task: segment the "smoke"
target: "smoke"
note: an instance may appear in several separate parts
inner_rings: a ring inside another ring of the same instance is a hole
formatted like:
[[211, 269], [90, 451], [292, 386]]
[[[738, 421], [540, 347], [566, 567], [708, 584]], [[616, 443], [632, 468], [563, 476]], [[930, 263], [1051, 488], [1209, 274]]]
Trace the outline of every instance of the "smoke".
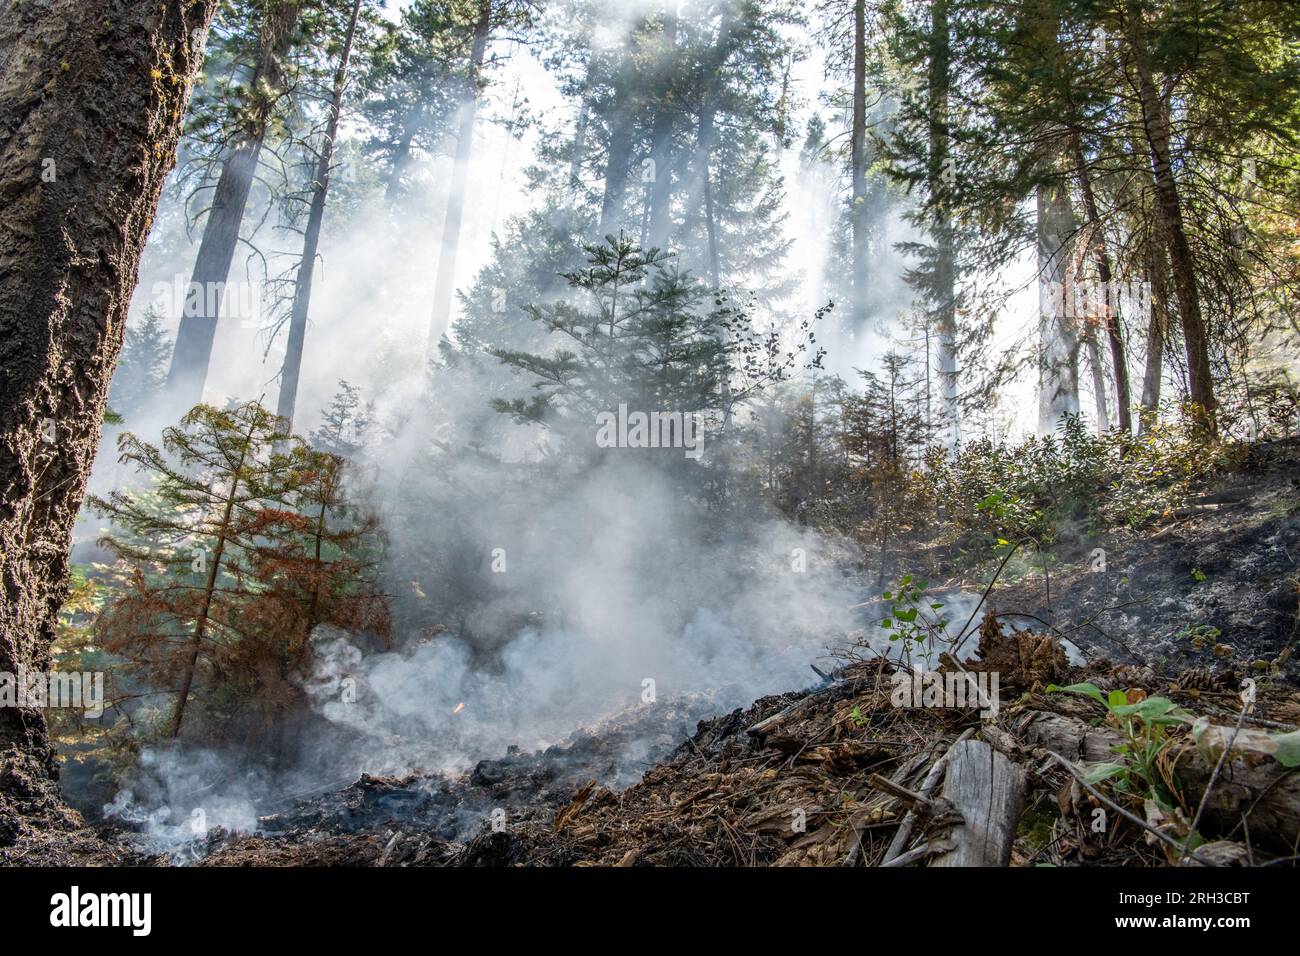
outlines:
[[365, 655], [344, 635], [320, 641], [311, 683], [313, 702], [327, 719], [365, 734], [367, 759], [395, 768], [455, 769], [512, 745], [534, 750], [612, 711], [656, 699], [712, 691], [720, 708], [746, 705], [757, 696], [804, 685], [811, 679], [810, 664], [853, 630], [857, 590], [840, 570], [853, 556], [809, 532], [772, 519], [742, 532], [723, 529], [696, 503], [683, 498], [660, 473], [627, 459], [613, 459], [575, 482], [558, 498], [529, 497], [508, 511], [478, 510], [453, 518], [431, 512], [422, 525], [394, 521], [396, 564], [421, 551], [426, 540], [479, 559], [462, 579], [478, 600], [452, 631], [384, 653]]
[[[274, 773], [236, 740], [211, 748], [149, 748], [104, 814], [142, 830], [158, 849], [186, 845], [206, 826], [245, 831], [288, 798], [369, 774], [458, 772], [510, 748], [541, 749], [612, 713], [706, 693], [719, 712], [811, 683], [810, 665], [855, 636], [862, 624], [859, 555], [849, 546], [778, 518], [757, 505], [742, 515], [716, 513], [634, 448], [563, 471], [542, 432], [514, 424], [487, 406], [493, 395], [525, 396], [530, 382], [487, 362], [429, 371], [425, 356], [450, 159], [430, 156], [404, 204], [389, 208], [351, 171], [362, 163], [344, 148], [314, 284], [295, 431], [306, 434], [342, 378], [360, 386], [380, 422], [368, 444], [355, 487], [381, 510], [390, 538], [384, 569], [400, 622], [392, 646], [376, 649], [359, 636], [318, 628], [312, 672], [297, 676], [313, 712]], [[494, 84], [499, 96], [478, 125], [459, 246], [457, 285], [462, 291], [490, 260], [492, 234], [505, 235], [508, 218], [538, 206], [522, 185], [544, 123], [515, 143], [498, 122], [516, 84], [527, 90], [531, 109], [550, 119], [571, 114], [550, 75], [531, 53], [516, 51]], [[833, 297], [828, 269], [844, 185], [832, 175], [805, 176], [796, 149], [782, 152], [793, 253], [786, 266], [802, 279], [787, 308], [799, 320]], [[898, 206], [881, 205], [874, 229], [879, 241], [872, 329], [837, 329], [828, 336], [831, 368], [847, 377], [880, 353], [911, 297], [894, 243], [909, 236]], [[219, 327], [205, 399], [274, 402], [283, 339], [266, 343], [267, 314]], [[194, 255], [173, 195], [158, 222], [141, 274], [135, 311], [150, 303], [156, 283], [187, 275]], [[132, 483], [108, 451], [99, 456], [91, 488], [98, 492]], [[271, 260], [296, 255], [296, 237], [265, 230], [254, 237]], [[616, 4], [596, 43], [613, 45], [639, 13]], [[184, 410], [159, 409], [125, 426], [152, 438]], [[235, 264], [232, 279], [258, 275], [256, 259]], [[631, 746], [625, 766], [636, 766], [645, 749]]]

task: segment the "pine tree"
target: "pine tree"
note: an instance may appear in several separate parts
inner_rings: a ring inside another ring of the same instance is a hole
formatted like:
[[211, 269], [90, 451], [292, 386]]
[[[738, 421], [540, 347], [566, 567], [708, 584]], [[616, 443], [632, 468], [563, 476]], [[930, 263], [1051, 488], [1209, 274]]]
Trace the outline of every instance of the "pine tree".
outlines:
[[107, 498], [91, 497], [91, 509], [112, 522], [103, 542], [129, 570], [132, 584], [108, 603], [96, 626], [105, 649], [124, 658], [155, 693], [176, 695], [165, 733], [173, 739], [181, 734], [191, 702], [200, 694], [213, 711], [228, 714], [257, 700], [254, 709], [283, 708], [294, 694], [288, 678], [307, 664], [311, 629], [319, 623], [384, 631], [387, 626], [383, 596], [365, 583], [373, 562], [364, 555], [377, 529], [373, 519], [355, 517], [343, 492], [340, 460], [286, 436], [281, 419], [254, 402], [226, 410], [197, 405], [178, 426], [165, 429], [161, 448], [127, 433], [119, 439], [122, 460], [137, 467], [152, 483], [145, 491], [113, 491]]
[[171, 350], [170, 338], [162, 324], [162, 315], [151, 305], [136, 325], [128, 324], [125, 330], [123, 347], [110, 389], [108, 404], [118, 414], [128, 418], [147, 408], [160, 392], [165, 381]]
[[[71, 0], [38, 5], [6, 4], [0, 50], [6, 69], [0, 92], [0, 121], [11, 133], [0, 144], [0, 186], [6, 196], [0, 255], [5, 264], [0, 299], [0, 339], [5, 371], [0, 380], [0, 556], [4, 569], [0, 606], [0, 671], [46, 670], [66, 581], [72, 531], [88, 479], [143, 246], [173, 157], [184, 111], [216, 0], [117, 3], [107, 17], [104, 8]], [[40, 710], [0, 707], [0, 846], [33, 862], [48, 859], [49, 847], [69, 844], [48, 838], [51, 832], [80, 830], [77, 818], [63, 811], [57, 788], [55, 762]], [[33, 832], [41, 835], [39, 846], [22, 846]]]
[[374, 416], [372, 403], [363, 405], [360, 389], [341, 379], [335, 394], [330, 403], [322, 412], [321, 425], [310, 433], [309, 440], [313, 449], [346, 459], [354, 459], [364, 446], [368, 431]]

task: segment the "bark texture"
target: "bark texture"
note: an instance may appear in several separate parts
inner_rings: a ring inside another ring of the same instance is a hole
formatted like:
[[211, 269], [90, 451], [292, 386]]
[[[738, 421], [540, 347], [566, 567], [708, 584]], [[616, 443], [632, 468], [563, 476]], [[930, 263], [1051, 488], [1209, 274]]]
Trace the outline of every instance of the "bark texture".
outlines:
[[[166, 174], [172, 165], [187, 98], [217, 0], [6, 0], [0, 3], [0, 415], [0, 671], [48, 671], [58, 610], [65, 596], [71, 535], [99, 437], [105, 403], [139, 263]], [[40, 709], [0, 707], [0, 861], [51, 862], [70, 852], [69, 831], [85, 834], [79, 817], [59, 802], [54, 758]]]

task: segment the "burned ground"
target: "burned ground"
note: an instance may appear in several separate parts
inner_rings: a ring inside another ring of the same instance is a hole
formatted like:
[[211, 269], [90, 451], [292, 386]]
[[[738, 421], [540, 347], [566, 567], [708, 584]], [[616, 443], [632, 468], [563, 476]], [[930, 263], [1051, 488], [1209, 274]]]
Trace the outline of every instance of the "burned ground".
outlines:
[[[1002, 705], [994, 720], [982, 720], [976, 709], [898, 707], [891, 698], [893, 665], [867, 648], [811, 689], [767, 697], [720, 716], [708, 695], [636, 706], [545, 750], [484, 760], [463, 774], [371, 775], [262, 819], [254, 835], [213, 831], [183, 854], [153, 862], [273, 866], [660, 866], [869, 865], [885, 863], [891, 842], [912, 809], [916, 862], [941, 854], [953, 821], [924, 785], [934, 764], [964, 735], [1007, 758], [1024, 775], [1024, 799], [1008, 858], [1011, 865], [1167, 865], [1180, 859], [1192, 819], [1206, 844], [1194, 852], [1201, 863], [1259, 863], [1288, 856], [1300, 835], [1300, 775], [1252, 749], [1300, 725], [1300, 702], [1290, 650], [1295, 630], [1300, 526], [1295, 491], [1300, 472], [1287, 445], [1275, 448], [1205, 493], [1202, 504], [1142, 532], [1081, 543], [1049, 565], [1049, 576], [1029, 574], [996, 583], [983, 610], [978, 645], [963, 653], [963, 669], [1000, 671]], [[1128, 820], [1070, 775], [1052, 754], [1094, 765], [1107, 759], [1122, 725], [1101, 703], [1046, 688], [1085, 680], [1131, 704], [1166, 696], [1189, 720], [1173, 728], [1157, 772], [1176, 805], [1163, 813], [1133, 795], [1110, 793], [1147, 824]], [[1213, 757], [1189, 722], [1197, 715], [1224, 729], [1233, 749], [1216, 776]], [[1240, 686], [1253, 677], [1260, 693], [1253, 712], [1242, 718]], [[1089, 559], [1092, 547], [1106, 548], [1106, 571], [1093, 571]], [[1086, 661], [1070, 665], [1060, 638], [1076, 644]]]

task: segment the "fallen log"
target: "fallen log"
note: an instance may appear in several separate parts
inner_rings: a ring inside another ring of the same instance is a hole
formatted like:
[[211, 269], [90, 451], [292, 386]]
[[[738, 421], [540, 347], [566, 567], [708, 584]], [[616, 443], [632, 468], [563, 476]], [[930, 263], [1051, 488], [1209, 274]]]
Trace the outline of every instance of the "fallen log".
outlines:
[[935, 867], [1008, 866], [1019, 820], [1023, 810], [1026, 773], [984, 741], [965, 739], [954, 744], [947, 756], [947, 766], [941, 795], [961, 816], [963, 822], [954, 825], [949, 836], [953, 848], [934, 856], [929, 865]]
[[773, 732], [815, 706], [828, 701], [837, 701], [851, 695], [857, 688], [858, 680], [842, 680], [808, 694], [783, 708], [776, 713], [752, 725], [746, 732], [749, 736], [761, 737]]
[[[1175, 745], [1169, 757], [1185, 801], [1194, 809], [1209, 791], [1202, 817], [1202, 828], [1208, 834], [1232, 835], [1245, 826], [1252, 844], [1291, 851], [1300, 841], [1300, 772], [1277, 763], [1270, 752], [1268, 736], [1249, 731], [1239, 733], [1213, 787], [1209, 787], [1218, 757], [1232, 734], [1232, 729], [1212, 725], [1202, 733], [1200, 750], [1190, 739]], [[1018, 740], [1074, 761], [1095, 762], [1116, 760], [1114, 749], [1125, 741], [1120, 731], [1104, 726], [1094, 727], [1075, 717], [1036, 711], [1027, 715], [1017, 728]]]
[[[917, 818], [917, 811], [914, 805], [906, 814], [884, 856], [881, 865], [903, 865], [893, 862], [903, 854], [912, 835]], [[932, 766], [921, 787], [920, 795], [927, 800], [933, 792], [944, 775], [952, 749], [950, 748]], [[959, 737], [957, 743], [961, 743], [973, 736], [973, 729], [969, 729]]]

